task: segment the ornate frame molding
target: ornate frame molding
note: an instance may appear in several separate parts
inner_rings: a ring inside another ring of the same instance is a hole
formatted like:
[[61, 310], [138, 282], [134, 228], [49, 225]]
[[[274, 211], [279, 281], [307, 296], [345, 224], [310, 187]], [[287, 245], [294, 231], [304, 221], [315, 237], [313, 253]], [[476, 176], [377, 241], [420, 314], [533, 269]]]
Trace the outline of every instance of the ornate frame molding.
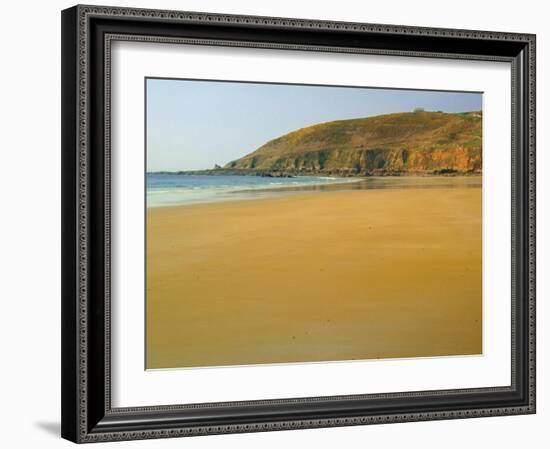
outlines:
[[[64, 194], [63, 202], [68, 205], [63, 216], [65, 227], [73, 231], [64, 236], [63, 271], [73, 279], [63, 283], [63, 318], [71, 321], [63, 328], [63, 436], [77, 442], [90, 442], [276, 430], [520, 414], [535, 413], [535, 75], [535, 35], [523, 34], [277, 18], [92, 6], [77, 6], [64, 12], [64, 101], [63, 157], [65, 161], [63, 188], [72, 190]], [[462, 59], [478, 59], [512, 63], [513, 138], [512, 209], [513, 232], [512, 303], [512, 385], [508, 387], [313, 398], [113, 409], [110, 404], [110, 59], [111, 43], [117, 40], [204, 45], [239, 46], [260, 48]], [[171, 425], [161, 417], [168, 413], [240, 406], [266, 408], [277, 405], [316, 404], [329, 401], [380, 400], [394, 398], [449, 397], [467, 394], [480, 395], [516, 392], [520, 386], [528, 396], [507, 406], [466, 408], [461, 407], [438, 410], [356, 414], [299, 419], [275, 419], [265, 422], [242, 422], [215, 424]], [[320, 31], [344, 37], [349, 33], [403, 38], [427, 37], [436, 42], [444, 39], [472, 41], [472, 51], [481, 42], [489, 48], [492, 43], [510, 49], [508, 54], [488, 54], [477, 52], [456, 52], [292, 43], [226, 39], [164, 36], [100, 31], [103, 50], [92, 49], [92, 22], [105, 19], [116, 23], [132, 22], [138, 28], [141, 21], [184, 27], [188, 25], [244, 27], [248, 30], [301, 31]], [[98, 200], [93, 185], [102, 182], [103, 232], [102, 264], [104, 280], [102, 338], [90, 327], [91, 283], [90, 270], [97, 270], [97, 260], [92, 260], [91, 235], [98, 209], [91, 206]], [[93, 149], [97, 150], [99, 138], [91, 145], [93, 120], [91, 100], [99, 93], [91, 82], [98, 68], [92, 50], [102, 55], [104, 121], [102, 125], [103, 167], [101, 182], [90, 164]], [[90, 352], [97, 351], [91, 333], [104, 342], [103, 366], [92, 372]], [[101, 404], [90, 400], [99, 387], [90, 387], [90, 383], [104, 386]], [[524, 360], [526, 372], [517, 377], [515, 372], [519, 356]], [[147, 423], [129, 426], [126, 421], [139, 418]], [[516, 301], [516, 291], [525, 292]], [[68, 171], [73, 162], [77, 170]]]

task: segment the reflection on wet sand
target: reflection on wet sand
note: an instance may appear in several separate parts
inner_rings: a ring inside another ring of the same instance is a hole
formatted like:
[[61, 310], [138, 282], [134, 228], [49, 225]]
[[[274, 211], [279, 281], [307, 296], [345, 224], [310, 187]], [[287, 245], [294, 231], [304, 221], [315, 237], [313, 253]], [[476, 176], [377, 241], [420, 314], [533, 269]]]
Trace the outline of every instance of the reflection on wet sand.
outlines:
[[341, 178], [347, 182], [328, 184], [319, 184], [295, 186], [285, 186], [274, 188], [252, 189], [241, 190], [233, 192], [230, 194], [259, 196], [276, 193], [331, 191], [369, 190], [378, 189], [408, 189], [412, 188], [417, 189], [442, 188], [480, 188], [482, 184], [482, 180], [481, 176], [395, 176], [385, 176], [383, 177], [378, 177], [356, 178], [355, 182], [350, 182], [350, 178]]

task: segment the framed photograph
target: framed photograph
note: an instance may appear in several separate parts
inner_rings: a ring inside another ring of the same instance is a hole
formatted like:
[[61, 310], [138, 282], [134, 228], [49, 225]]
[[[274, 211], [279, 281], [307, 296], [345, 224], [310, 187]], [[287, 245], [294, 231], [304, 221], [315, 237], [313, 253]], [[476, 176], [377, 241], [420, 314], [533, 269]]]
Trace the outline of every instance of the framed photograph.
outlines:
[[75, 5], [62, 13], [62, 437], [78, 443], [535, 413], [535, 35], [522, 34]]

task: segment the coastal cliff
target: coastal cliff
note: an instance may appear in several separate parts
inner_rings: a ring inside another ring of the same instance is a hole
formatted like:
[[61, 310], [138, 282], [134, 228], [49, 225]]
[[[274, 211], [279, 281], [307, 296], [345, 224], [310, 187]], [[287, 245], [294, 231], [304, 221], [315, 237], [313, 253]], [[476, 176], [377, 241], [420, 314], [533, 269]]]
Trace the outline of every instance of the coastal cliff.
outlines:
[[318, 124], [297, 130], [272, 140], [247, 155], [211, 172], [229, 172], [237, 174], [254, 174], [284, 176], [325, 174], [329, 175], [354, 176], [416, 174], [465, 174], [480, 173], [482, 168], [482, 112], [452, 113], [418, 111], [407, 113], [397, 113], [357, 119], [341, 120]]

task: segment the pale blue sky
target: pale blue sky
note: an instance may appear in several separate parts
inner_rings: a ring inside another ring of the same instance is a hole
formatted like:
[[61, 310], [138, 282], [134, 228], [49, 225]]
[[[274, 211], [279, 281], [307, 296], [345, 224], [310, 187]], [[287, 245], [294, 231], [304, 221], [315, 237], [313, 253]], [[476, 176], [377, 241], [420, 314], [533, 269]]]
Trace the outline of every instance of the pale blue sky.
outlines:
[[266, 142], [291, 131], [320, 122], [364, 117], [395, 112], [411, 111], [418, 106], [430, 111], [459, 112], [482, 110], [482, 95], [478, 93], [402, 90], [353, 87], [337, 87], [184, 80], [147, 79], [147, 171], [171, 171], [213, 168], [214, 164], [223, 165], [253, 151]]

